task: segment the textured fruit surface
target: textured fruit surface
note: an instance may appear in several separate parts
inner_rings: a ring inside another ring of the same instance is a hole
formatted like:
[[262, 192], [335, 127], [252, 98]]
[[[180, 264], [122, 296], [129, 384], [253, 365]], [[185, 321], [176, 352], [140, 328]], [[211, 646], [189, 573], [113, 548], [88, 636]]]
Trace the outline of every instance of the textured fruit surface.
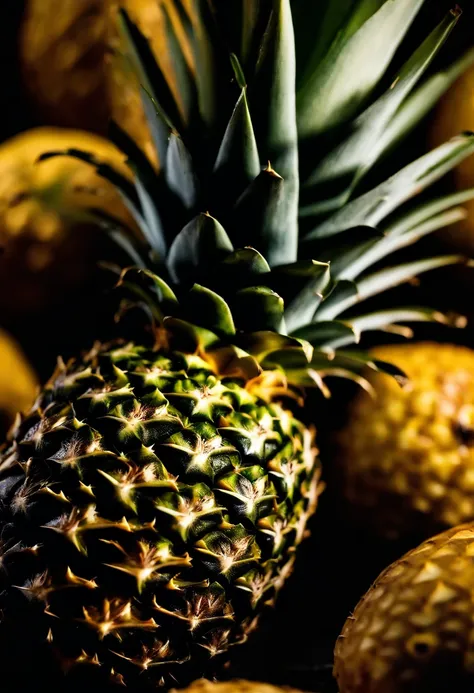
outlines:
[[16, 137], [0, 146], [0, 242], [4, 251], [0, 259], [0, 312], [3, 320], [12, 317], [20, 319], [23, 311], [30, 313], [42, 308], [70, 287], [84, 281], [91, 264], [91, 239], [84, 227], [92, 222], [87, 213], [88, 208], [98, 208], [131, 225], [131, 218], [121, 203], [115, 188], [85, 163], [71, 158], [53, 159], [39, 163], [37, 159], [44, 151], [64, 147], [89, 147], [106, 162], [115, 165], [122, 173], [127, 173], [123, 155], [109, 142], [89, 133], [51, 128], [38, 128]]
[[291, 569], [296, 546], [304, 536], [307, 519], [317, 502], [319, 472], [309, 431], [278, 404], [268, 404], [253, 392], [251, 382], [245, 388], [231, 379], [221, 381], [199, 357], [173, 353], [152, 352], [129, 343], [91, 354], [86, 363], [62, 364], [32, 410], [15, 430], [13, 444], [5, 454], [0, 467], [2, 506], [2, 607], [1, 648], [17, 662], [27, 644], [39, 654], [58, 656], [72, 676], [81, 676], [81, 667], [96, 668], [101, 682], [124, 683], [137, 690], [150, 682], [166, 685], [193, 680], [192, 670], [205, 669], [206, 661], [248, 636], [264, 604], [270, 604]]
[[450, 691], [464, 693], [474, 690], [474, 524], [467, 524], [447, 531], [425, 542], [384, 571], [348, 619], [336, 644], [335, 657], [335, 672], [341, 693], [438, 693]]
[[394, 363], [407, 373], [411, 381], [402, 389], [391, 379], [378, 375], [369, 378], [375, 390], [375, 397], [365, 392], [358, 394], [351, 405], [348, 423], [341, 436], [341, 469], [344, 479], [344, 491], [350, 503], [378, 531], [390, 534], [419, 531], [428, 535], [446, 526], [453, 526], [474, 518], [474, 353], [467, 348], [446, 344], [421, 343], [410, 345], [380, 347], [373, 352], [377, 357]]
[[[474, 68], [472, 67], [462, 74], [440, 102], [434, 114], [430, 134], [430, 142], [431, 146], [437, 146], [456, 133], [463, 131], [474, 131]], [[461, 221], [456, 229], [444, 233], [445, 238], [472, 252], [474, 248], [474, 202], [470, 201], [465, 203], [468, 214], [465, 220]], [[457, 189], [462, 190], [474, 186], [474, 157], [469, 157], [456, 168], [453, 174]]]
[[282, 688], [263, 683], [243, 680], [236, 680], [225, 682], [214, 683], [206, 680], [200, 680], [195, 682], [189, 687], [185, 689], [184, 693], [284, 693], [298, 693], [294, 689]]
[[[364, 383], [361, 372], [366, 368], [404, 378], [397, 368], [350, 349], [364, 331], [399, 329], [405, 321], [448, 320], [437, 311], [402, 306], [369, 313], [364, 301], [427, 270], [465, 260], [452, 254], [387, 267], [388, 256], [460, 216], [449, 197], [393, 212], [474, 150], [474, 136], [464, 133], [358, 196], [360, 179], [423, 114], [407, 97], [459, 19], [459, 9], [448, 13], [396, 75], [384, 75], [424, 0], [347, 4], [347, 0], [242, 2], [200, 2], [197, 21], [183, 19], [190, 42], [184, 46], [172, 21], [164, 23], [176, 66], [176, 90], [157, 61], [130, 2], [118, 15], [127, 63], [144, 88], [141, 95], [161, 167], [159, 172], [148, 159], [143, 129], [129, 135], [115, 122], [109, 136], [126, 155], [134, 184], [90, 151], [66, 147], [47, 156], [75, 157], [92, 165], [118, 188], [138, 224], [139, 235], [114, 227], [112, 236], [135, 267], [122, 270], [118, 284], [125, 293], [118, 316], [144, 317], [156, 351], [131, 345], [113, 349], [98, 347], [86, 363], [78, 362], [60, 370], [29, 416], [18, 426], [12, 447], [2, 462], [4, 579], [0, 611], [5, 636], [0, 648], [3, 679], [14, 680], [9, 666], [31, 652], [44, 666], [53, 654], [81, 692], [95, 681], [139, 688], [185, 684], [209, 672], [209, 658], [243, 641], [288, 574], [318, 495], [318, 473], [308, 429], [282, 406], [299, 407], [309, 386], [329, 395], [325, 379], [332, 374]], [[30, 661], [28, 668], [13, 664], [16, 671], [42, 678]], [[139, 328], [133, 330], [132, 343], [143, 344]], [[193, 70], [185, 50], [192, 47]], [[318, 26], [317, 36], [304, 30]]]
[[29, 409], [35, 397], [38, 386], [37, 377], [22, 352], [18, 344], [4, 331], [0, 329], [0, 418], [1, 416], [0, 427], [1, 433], [6, 433], [6, 428], [12, 423], [17, 412]]
[[21, 50], [24, 78], [32, 99], [36, 101], [46, 121], [55, 125], [87, 129], [105, 134], [110, 116], [118, 121], [151, 156], [155, 156], [141, 103], [136, 81], [127, 69], [118, 53], [120, 46], [116, 21], [117, 6], [125, 7], [150, 40], [157, 59], [166, 75], [173, 81], [173, 68], [165, 37], [163, 3], [177, 20], [174, 4], [171, 0], [82, 0], [28, 0], [22, 30]]

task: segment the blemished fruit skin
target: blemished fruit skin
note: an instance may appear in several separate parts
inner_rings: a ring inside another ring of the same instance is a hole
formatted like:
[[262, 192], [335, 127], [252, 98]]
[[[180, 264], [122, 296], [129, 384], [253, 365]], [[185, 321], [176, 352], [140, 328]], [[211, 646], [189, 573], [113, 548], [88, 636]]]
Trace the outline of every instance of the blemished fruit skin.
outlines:
[[[268, 684], [257, 682], [242, 680], [235, 680], [227, 682], [212, 682], [202, 679], [195, 682], [189, 687], [184, 689], [183, 693], [299, 693], [294, 689], [277, 687]], [[172, 693], [178, 693], [176, 690]]]
[[83, 162], [72, 159], [53, 159], [38, 164], [38, 158], [46, 149], [58, 147], [89, 147], [110, 164], [114, 165], [125, 175], [129, 175], [123, 156], [110, 142], [90, 133], [56, 128], [36, 128], [11, 139], [0, 146], [0, 240], [3, 250], [0, 260], [0, 322], [5, 325], [12, 321], [25, 322], [39, 311], [51, 310], [58, 298], [63, 301], [67, 292], [83, 285], [99, 258], [95, 256], [99, 231], [87, 211], [91, 208], [100, 208], [106, 213], [113, 214], [121, 222], [133, 227], [132, 218], [121, 202], [114, 187]]
[[[179, 24], [173, 0], [80, 0], [28, 0], [23, 21], [20, 50], [24, 81], [31, 98], [40, 110], [46, 122], [61, 126], [86, 129], [106, 134], [109, 118], [113, 117], [144, 149], [151, 158], [156, 157], [141, 102], [138, 85], [122, 60], [116, 21], [117, 7], [126, 8], [151, 41], [156, 58], [172, 84], [174, 77], [173, 62], [167, 45], [162, 5], [165, 5], [179, 30]], [[185, 44], [182, 30], [180, 36]], [[192, 6], [187, 0], [186, 7]]]
[[339, 467], [342, 477], [344, 494], [354, 513], [378, 533], [394, 537], [417, 532], [428, 536], [449, 526], [454, 526], [474, 518], [474, 352], [468, 348], [449, 344], [429, 343], [377, 347], [372, 355], [395, 364], [408, 374], [409, 381], [403, 389], [391, 379], [378, 374], [368, 376], [375, 393], [359, 392], [350, 406], [348, 420], [339, 437]]
[[387, 568], [379, 577], [348, 619], [336, 644], [334, 671], [341, 693], [445, 693], [452, 691], [458, 693], [469, 693], [474, 687], [474, 631], [473, 627], [474, 605], [474, 525], [470, 523], [449, 530], [426, 541]]
[[260, 381], [244, 386], [234, 379], [220, 380], [200, 357], [178, 353], [154, 352], [130, 343], [92, 351], [87, 360], [62, 364], [29, 413], [18, 424], [0, 466], [2, 549], [0, 646], [6, 667], [19, 665], [26, 646], [36, 652], [50, 670], [56, 657], [76, 680], [85, 668], [91, 685], [124, 684], [136, 690], [190, 681], [230, 644], [246, 640], [264, 606], [272, 603], [286, 576], [291, 572], [295, 549], [304, 536], [307, 521], [318, 499], [320, 470], [309, 430], [280, 405], [268, 403], [257, 395]]

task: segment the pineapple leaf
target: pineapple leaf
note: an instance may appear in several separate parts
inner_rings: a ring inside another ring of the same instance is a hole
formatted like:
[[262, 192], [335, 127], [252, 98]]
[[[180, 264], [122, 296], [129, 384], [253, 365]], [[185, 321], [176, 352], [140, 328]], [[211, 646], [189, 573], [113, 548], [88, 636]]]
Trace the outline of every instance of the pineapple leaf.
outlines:
[[[259, 154], [247, 101], [246, 88], [244, 85], [222, 140], [214, 167], [214, 179], [217, 190], [215, 196], [219, 201], [219, 206], [224, 207], [234, 204], [238, 198], [259, 174], [260, 168]], [[232, 185], [228, 184], [232, 180]]]
[[189, 65], [183, 50], [183, 47], [178, 37], [172, 20], [170, 16], [170, 10], [166, 4], [162, 4], [162, 12], [163, 10], [166, 26], [166, 34], [170, 56], [179, 90], [179, 94], [183, 111], [185, 123], [189, 126], [198, 106], [198, 101], [197, 88], [194, 75]]
[[199, 278], [207, 278], [212, 271], [216, 261], [222, 260], [229, 253], [233, 252], [233, 246], [226, 232], [219, 222], [208, 214], [200, 214], [190, 221], [177, 235], [170, 248], [167, 260], [167, 265], [171, 278], [177, 283], [192, 283]]
[[196, 77], [198, 90], [199, 106], [202, 119], [207, 127], [211, 127], [217, 118], [216, 89], [216, 71], [220, 58], [218, 51], [220, 44], [220, 39], [213, 10], [208, 0], [197, 0], [196, 5], [198, 19], [194, 21], [194, 51], [196, 62]]
[[167, 121], [166, 115], [162, 111], [159, 105], [148, 91], [140, 85], [140, 94], [143, 107], [147, 122], [149, 126], [154, 148], [156, 152], [161, 166], [166, 161], [166, 157], [168, 146], [169, 134], [172, 128], [171, 122]]
[[368, 354], [362, 352], [340, 351], [334, 354], [318, 351], [314, 353], [311, 365], [324, 375], [329, 375], [332, 370], [336, 370], [343, 369], [356, 374], [363, 374], [367, 369], [377, 372], [386, 374], [392, 376], [400, 385], [404, 385], [409, 381], [403, 370], [392, 364], [379, 360], [375, 360]]
[[199, 323], [207, 329], [218, 334], [228, 337], [233, 337], [236, 332], [233, 319], [232, 314], [228, 305], [223, 298], [211, 290], [201, 285], [195, 284], [191, 289], [189, 293], [189, 303], [188, 308], [190, 317], [199, 315]]
[[411, 230], [452, 207], [463, 204], [474, 199], [474, 188], [460, 191], [432, 200], [425, 202], [409, 212], [397, 215], [392, 219], [384, 227], [385, 234], [389, 236], [399, 235]]
[[239, 340], [241, 347], [256, 358], [262, 366], [266, 357], [270, 354], [274, 354], [291, 350], [294, 355], [297, 351], [308, 364], [313, 350], [311, 345], [306, 341], [290, 337], [271, 331], [259, 331], [251, 333], [242, 334]]
[[71, 157], [87, 163], [94, 167], [98, 175], [109, 181], [118, 191], [125, 204], [139, 225], [145, 237], [148, 237], [149, 231], [143, 216], [139, 198], [134, 185], [129, 179], [115, 168], [108, 164], [100, 161], [94, 155], [89, 152], [75, 148], [69, 148], [64, 150], [47, 152], [40, 155], [37, 162], [42, 162], [55, 157]]
[[317, 349], [330, 348], [334, 348], [334, 344], [346, 339], [348, 343], [359, 342], [358, 334], [352, 324], [335, 321], [322, 321], [315, 323], [306, 325], [291, 333], [292, 336], [304, 339], [308, 341]]
[[259, 252], [252, 248], [243, 248], [236, 250], [225, 258], [223, 262], [223, 269], [230, 282], [235, 284], [246, 285], [249, 281], [253, 283], [258, 275], [270, 273], [270, 267], [265, 259]]
[[195, 353], [200, 350], [205, 352], [220, 345], [221, 339], [215, 332], [182, 319], [171, 316], [165, 316], [163, 320], [163, 324], [166, 329], [175, 338], [179, 348], [185, 350], [189, 353]]
[[239, 246], [249, 245], [256, 248], [267, 260], [270, 265], [278, 264], [282, 257], [282, 248], [286, 242], [282, 240], [286, 232], [281, 216], [284, 194], [283, 190], [285, 183], [280, 175], [268, 165], [255, 179], [239, 198], [234, 208], [232, 217], [229, 221], [233, 228], [232, 238], [235, 244]]
[[[331, 215], [328, 219], [317, 225], [304, 239], [324, 238], [341, 232], [358, 225], [378, 226], [380, 222], [399, 206], [437, 180], [468, 156], [474, 152], [474, 133], [465, 133], [452, 139], [416, 160], [370, 191], [346, 204], [344, 208]], [[307, 208], [303, 214], [312, 214], [311, 209]]]
[[373, 155], [374, 160], [378, 160], [384, 154], [393, 149], [404, 136], [416, 127], [460, 75], [474, 63], [474, 50], [470, 50], [466, 54], [447, 69], [439, 72], [431, 77], [405, 100], [381, 135], [376, 144], [376, 149]]
[[166, 182], [169, 188], [176, 196], [187, 210], [193, 210], [197, 204], [198, 190], [198, 185], [196, 176], [194, 171], [192, 158], [181, 138], [176, 132], [171, 132], [167, 153], [165, 172]]
[[144, 244], [140, 243], [140, 239], [136, 237], [136, 234], [121, 221], [112, 215], [100, 208], [87, 208], [85, 220], [89, 222], [94, 222], [104, 229], [115, 244], [126, 254], [133, 265], [145, 269], [147, 265], [146, 257], [149, 252], [149, 248]]
[[162, 224], [158, 209], [154, 203], [154, 199], [147, 188], [143, 183], [141, 179], [137, 176], [135, 181], [135, 185], [143, 213], [145, 224], [142, 228], [144, 234], [148, 238], [150, 246], [157, 256], [164, 259], [166, 255], [167, 247]]
[[273, 238], [271, 251], [263, 253], [270, 263], [274, 265], [296, 261], [298, 242], [298, 210], [299, 188], [298, 153], [298, 137], [296, 121], [295, 81], [296, 70], [295, 47], [290, 0], [272, 0], [273, 6], [272, 25], [269, 41], [251, 94], [250, 103], [252, 112], [258, 123], [256, 130], [260, 153], [264, 161], [268, 161], [284, 180], [279, 203], [278, 222], [272, 229]]
[[313, 261], [311, 262], [312, 275], [307, 281], [303, 289], [294, 297], [285, 310], [285, 321], [288, 331], [293, 333], [303, 326], [310, 322], [315, 312], [323, 298], [323, 292], [328, 286], [330, 279], [330, 267], [328, 263], [324, 263]]
[[384, 238], [385, 234], [379, 229], [367, 226], [361, 226], [352, 228], [340, 234], [337, 240], [337, 245], [328, 245], [327, 241], [322, 243], [316, 243], [311, 248], [312, 255], [323, 257], [325, 261], [330, 262], [331, 266], [331, 275], [333, 279], [353, 278], [344, 276], [345, 270], [352, 267], [371, 247], [379, 242]]
[[174, 293], [167, 283], [150, 270], [131, 267], [123, 271], [119, 281], [118, 286], [128, 290], [133, 295], [137, 298], [140, 304], [146, 306], [150, 313], [160, 324], [166, 312], [170, 312], [176, 315], [178, 308], [178, 301]]
[[[352, 118], [370, 95], [387, 69], [394, 55], [424, 0], [393, 0], [385, 1], [364, 0], [353, 4], [352, 13], [321, 60], [321, 43], [314, 42], [314, 56], [310, 58], [299, 84], [298, 97], [298, 125], [301, 138], [307, 138], [322, 134], [328, 127], [334, 127]], [[338, 2], [334, 2], [334, 15], [327, 14], [328, 19], [333, 26], [342, 19]]]
[[282, 349], [269, 352], [261, 362], [262, 368], [267, 369], [273, 369], [276, 367], [282, 368], [284, 372], [294, 369], [308, 369], [308, 353], [299, 345], [292, 347], [286, 347]]
[[107, 230], [109, 236], [116, 245], [121, 248], [124, 253], [128, 256], [133, 265], [141, 269], [146, 269], [147, 263], [134, 246], [128, 233], [118, 228], [109, 228]]
[[135, 175], [135, 185], [146, 225], [143, 230], [146, 234], [151, 248], [161, 257], [165, 257], [167, 248], [162, 222], [155, 201], [157, 194], [157, 179], [155, 171], [148, 159], [128, 134], [115, 122], [111, 121], [109, 128], [109, 135], [112, 142], [128, 156], [127, 164]]
[[415, 276], [430, 270], [452, 264], [461, 263], [465, 263], [466, 259], [462, 256], [458, 255], [444, 255], [431, 258], [406, 263], [393, 267], [385, 268], [361, 279], [357, 283], [357, 293], [353, 297], [349, 297], [342, 308], [338, 310], [337, 315], [359, 302], [389, 289], [410, 280]]
[[457, 207], [446, 211], [430, 218], [423, 223], [418, 224], [415, 228], [402, 234], [396, 235], [386, 235], [380, 240], [374, 242], [371, 246], [364, 249], [359, 255], [354, 258], [353, 262], [336, 276], [341, 279], [347, 279], [356, 281], [359, 275], [372, 265], [400, 249], [408, 246], [416, 242], [425, 236], [437, 230], [459, 222], [465, 218], [467, 213], [465, 209], [461, 207]]
[[348, 319], [356, 334], [360, 334], [367, 331], [382, 330], [389, 330], [394, 325], [401, 322], [436, 322], [455, 327], [461, 327], [464, 323], [464, 319], [458, 315], [447, 315], [435, 310], [423, 307], [402, 307], [379, 311], [363, 315]]
[[324, 300], [315, 311], [315, 318], [318, 322], [334, 320], [337, 316], [355, 303], [359, 301], [358, 287], [354, 282], [346, 280], [336, 281], [333, 287]]
[[256, 26], [258, 21], [259, 9], [259, 3], [254, 0], [243, 0], [242, 5], [242, 26], [241, 49], [241, 54], [244, 64], [248, 59], [250, 55]]
[[[167, 122], [178, 132], [183, 133], [185, 128], [179, 109], [169, 85], [156, 60], [148, 41], [123, 8], [119, 12], [119, 27], [124, 40], [127, 55], [140, 83], [145, 91], [159, 107]], [[159, 151], [160, 159], [163, 153]]]
[[282, 298], [278, 294], [267, 287], [263, 286], [254, 286], [245, 288], [237, 292], [232, 303], [232, 311], [239, 329], [248, 332], [260, 330], [271, 330], [285, 335], [284, 320], [284, 303]]
[[[460, 12], [453, 11], [441, 22], [403, 67], [390, 89], [386, 92], [355, 120], [354, 129], [348, 137], [320, 162], [308, 181], [309, 186], [325, 186], [340, 179], [346, 187], [334, 200], [334, 206], [339, 206], [345, 202], [358, 181], [374, 162], [379, 139], [400, 106], [428, 67], [456, 23]], [[324, 209], [330, 209], [333, 204], [326, 199], [322, 204]]]
[[[298, 69], [297, 74], [297, 94], [319, 66], [328, 52], [338, 33], [343, 31], [344, 27], [348, 24], [354, 4], [353, 0], [325, 0], [315, 3], [309, 3], [305, 0], [292, 0], [292, 9], [295, 29], [297, 60]], [[367, 18], [359, 14], [359, 26]], [[385, 0], [375, 0], [379, 5]]]

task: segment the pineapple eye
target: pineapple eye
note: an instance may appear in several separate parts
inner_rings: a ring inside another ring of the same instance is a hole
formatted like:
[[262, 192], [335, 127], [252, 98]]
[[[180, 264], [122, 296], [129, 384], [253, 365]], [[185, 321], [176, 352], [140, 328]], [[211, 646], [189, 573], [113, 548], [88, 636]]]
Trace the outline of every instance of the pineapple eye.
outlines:
[[471, 405], [464, 405], [460, 410], [458, 414], [457, 421], [455, 424], [455, 434], [462, 444], [469, 447], [474, 446], [474, 407]]
[[474, 447], [474, 428], [466, 426], [459, 422], [455, 426], [455, 436], [459, 439], [461, 443], [467, 447]]
[[428, 633], [421, 633], [413, 636], [406, 642], [406, 647], [409, 654], [417, 659], [425, 659], [430, 657], [439, 644], [439, 640], [434, 634]]

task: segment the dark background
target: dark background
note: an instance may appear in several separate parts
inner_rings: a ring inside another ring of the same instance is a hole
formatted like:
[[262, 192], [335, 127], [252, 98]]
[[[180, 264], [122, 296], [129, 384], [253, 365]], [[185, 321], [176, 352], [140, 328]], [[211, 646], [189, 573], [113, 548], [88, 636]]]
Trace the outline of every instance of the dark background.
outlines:
[[[330, 674], [333, 645], [345, 618], [382, 568], [399, 556], [414, 543], [415, 538], [408, 539], [403, 545], [379, 541], [357, 529], [352, 528], [345, 519], [344, 509], [330, 484], [329, 490], [323, 495], [320, 508], [312, 523], [312, 537], [301, 547], [296, 569], [273, 613], [269, 614], [261, 632], [235, 654], [232, 673], [322, 692], [334, 690]], [[22, 90], [16, 55], [17, 30], [21, 19], [23, 4], [20, 0], [0, 0], [0, 60], [2, 76], [0, 94], [0, 142], [17, 133], [41, 123]], [[437, 273], [436, 279], [423, 279], [416, 302], [470, 312], [473, 281], [456, 270]], [[474, 42], [474, 0], [466, 0], [462, 5], [465, 12], [450, 40], [432, 68], [449, 62]], [[54, 357], [48, 344], [48, 326], [33, 323], [16, 327], [23, 336], [35, 332], [34, 347], [36, 363], [42, 375], [46, 376], [53, 364]], [[405, 45], [405, 51], [416, 45], [420, 35], [425, 35], [451, 6], [443, 0], [428, 0]], [[323, 432], [334, 428], [336, 404], [329, 406], [315, 398], [312, 404], [312, 414], [319, 418], [320, 442], [324, 454], [330, 444], [330, 437]], [[425, 145], [426, 122], [404, 144], [387, 165], [390, 170], [414, 157]], [[426, 327], [416, 333], [420, 337], [433, 337], [472, 344], [474, 340], [472, 326], [461, 332], [448, 330], [439, 331]], [[75, 346], [70, 327], [65, 322], [63, 344], [66, 352]], [[96, 334], [102, 316], [96, 314], [94, 319], [88, 318], [88, 335]], [[329, 463], [325, 473], [331, 479], [331, 471]], [[340, 397], [350, 394], [346, 391]]]

